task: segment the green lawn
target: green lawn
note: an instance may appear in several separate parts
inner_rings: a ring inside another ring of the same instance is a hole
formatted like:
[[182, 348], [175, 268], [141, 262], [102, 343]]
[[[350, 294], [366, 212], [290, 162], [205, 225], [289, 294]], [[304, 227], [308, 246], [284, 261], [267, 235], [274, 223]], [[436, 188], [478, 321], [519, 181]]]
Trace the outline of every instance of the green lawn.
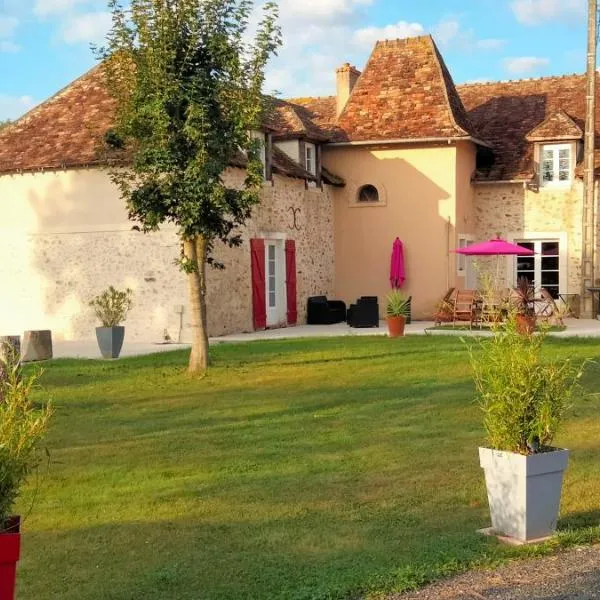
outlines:
[[[180, 352], [104, 363], [99, 361], [56, 361], [48, 365], [41, 382], [54, 398], [56, 411], [48, 443], [52, 461], [29, 486], [19, 508], [26, 517], [18, 596], [21, 600], [189, 600], [336, 599], [405, 589], [470, 565], [487, 564], [518, 554], [548, 551], [550, 547], [514, 551], [474, 532], [488, 524], [485, 490], [476, 451], [483, 438], [464, 346], [456, 337], [412, 337], [401, 339], [347, 337], [216, 346], [213, 352], [214, 365], [206, 380], [191, 380], [183, 373], [187, 354]], [[557, 442], [574, 450], [565, 488], [562, 528], [571, 528], [552, 546], [600, 538], [600, 482], [600, 397], [593, 396], [574, 407], [571, 418]], [[600, 343], [593, 341], [550, 340], [547, 345], [555, 356], [600, 357]], [[591, 389], [600, 387], [600, 367], [592, 365], [584, 384]]]

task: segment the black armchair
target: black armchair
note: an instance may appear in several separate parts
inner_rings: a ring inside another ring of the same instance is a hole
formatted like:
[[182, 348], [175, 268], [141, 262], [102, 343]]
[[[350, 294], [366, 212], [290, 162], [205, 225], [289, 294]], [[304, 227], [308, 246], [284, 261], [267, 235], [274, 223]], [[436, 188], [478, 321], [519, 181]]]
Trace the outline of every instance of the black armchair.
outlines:
[[347, 321], [349, 326], [357, 328], [378, 327], [379, 325], [379, 315], [378, 298], [371, 296], [363, 296], [357, 300], [356, 304], [352, 304], [347, 311]]
[[346, 320], [346, 306], [343, 301], [333, 300], [328, 300], [326, 296], [308, 297], [307, 310], [307, 324], [312, 325], [325, 325], [343, 322]]

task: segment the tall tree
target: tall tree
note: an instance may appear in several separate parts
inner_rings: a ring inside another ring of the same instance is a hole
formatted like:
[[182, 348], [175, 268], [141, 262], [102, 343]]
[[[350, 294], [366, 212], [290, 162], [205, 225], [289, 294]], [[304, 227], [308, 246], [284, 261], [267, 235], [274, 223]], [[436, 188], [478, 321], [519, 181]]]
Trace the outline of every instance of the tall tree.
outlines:
[[[259, 202], [264, 173], [260, 143], [252, 133], [262, 128], [269, 105], [262, 91], [266, 64], [281, 42], [276, 1], [269, 0], [263, 4], [253, 37], [250, 24], [259, 11], [254, 0], [128, 0], [128, 8], [123, 7], [121, 0], [108, 0], [113, 22], [106, 46], [98, 52], [104, 63], [107, 86], [117, 103], [115, 127], [105, 137], [106, 144], [127, 156], [127, 167], [111, 169], [111, 175], [127, 205], [129, 216], [145, 232], [157, 231], [166, 221], [177, 226], [182, 245], [180, 267], [187, 273], [193, 335], [189, 372], [203, 374], [208, 366], [208, 345], [206, 291], [206, 264], [224, 268], [213, 257], [214, 246], [221, 242], [233, 247], [241, 244], [240, 228], [251, 215], [252, 208]], [[247, 162], [244, 184], [238, 188], [229, 187], [223, 179], [225, 169], [241, 157]]]

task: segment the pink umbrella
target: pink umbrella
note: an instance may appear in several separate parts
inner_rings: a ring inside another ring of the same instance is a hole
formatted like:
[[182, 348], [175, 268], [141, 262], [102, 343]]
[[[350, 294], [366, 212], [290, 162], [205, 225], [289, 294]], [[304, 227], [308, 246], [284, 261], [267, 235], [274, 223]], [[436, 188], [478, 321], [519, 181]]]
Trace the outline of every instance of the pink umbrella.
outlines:
[[455, 250], [456, 253], [464, 255], [475, 256], [507, 256], [511, 255], [524, 256], [534, 255], [534, 251], [530, 249], [506, 241], [498, 237], [489, 241], [477, 243], [466, 247]]
[[496, 284], [498, 281], [500, 270], [500, 256], [528, 256], [536, 254], [533, 250], [514, 244], [502, 239], [498, 236], [497, 238], [484, 242], [477, 243], [466, 247], [455, 250], [456, 253], [469, 256], [498, 256], [496, 268]]
[[391, 287], [394, 289], [400, 288], [406, 279], [405, 274], [404, 260], [403, 245], [400, 239], [397, 237], [394, 242], [391, 258], [390, 279]]

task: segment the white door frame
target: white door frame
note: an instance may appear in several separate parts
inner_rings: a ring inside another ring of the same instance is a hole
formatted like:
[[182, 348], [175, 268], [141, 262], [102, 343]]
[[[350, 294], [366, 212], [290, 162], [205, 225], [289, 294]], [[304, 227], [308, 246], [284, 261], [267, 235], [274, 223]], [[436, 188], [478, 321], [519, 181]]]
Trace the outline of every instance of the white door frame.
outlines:
[[265, 239], [265, 295], [267, 327], [276, 327], [285, 325], [287, 322], [287, 300], [286, 277], [285, 246], [284, 240], [278, 239]]
[[[559, 241], [559, 294], [568, 294], [568, 236], [566, 232], [543, 232], [527, 231], [525, 232], [511, 232], [506, 239], [512, 243], [518, 243], [518, 241], [534, 242], [549, 241]], [[507, 271], [512, 287], [516, 286], [516, 257], [511, 256], [507, 258]]]

